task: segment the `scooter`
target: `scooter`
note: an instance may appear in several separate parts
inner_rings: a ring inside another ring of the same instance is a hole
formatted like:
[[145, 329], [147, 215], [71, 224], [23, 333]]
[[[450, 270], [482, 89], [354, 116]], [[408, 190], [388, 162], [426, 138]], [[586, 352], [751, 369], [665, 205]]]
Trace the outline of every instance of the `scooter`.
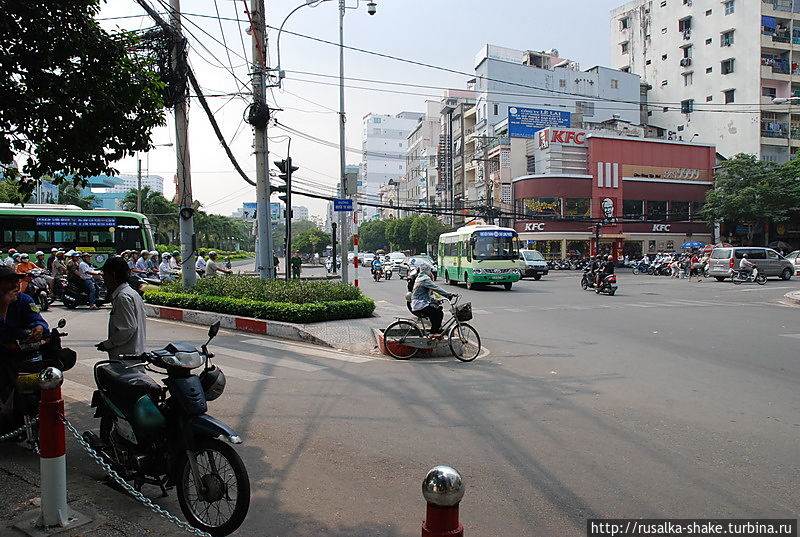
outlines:
[[583, 273], [580, 285], [583, 290], [587, 290], [593, 288], [594, 286], [593, 274], [587, 267]]
[[375, 282], [377, 282], [383, 277], [384, 273], [384, 269], [381, 267], [373, 267], [372, 271], [373, 277]]
[[594, 291], [598, 294], [604, 293], [610, 296], [614, 296], [618, 288], [616, 275], [613, 274], [603, 277], [598, 287], [596, 285]]
[[383, 272], [384, 272], [384, 276], [386, 280], [390, 280], [393, 274], [393, 269], [392, 265], [387, 265]]
[[740, 270], [733, 270], [731, 276], [732, 281], [736, 286], [745, 283], [754, 282], [760, 285], [766, 284], [767, 278], [754, 267], [752, 272], [748, 274], [745, 273]]
[[[88, 293], [82, 281], [75, 278], [68, 278], [66, 287], [63, 294], [62, 301], [68, 309], [74, 309], [81, 305], [89, 305]], [[99, 306], [106, 302], [106, 289], [104, 280], [96, 278], [94, 281], [96, 288], [96, 295], [95, 304]]]
[[[233, 446], [243, 442], [234, 430], [207, 414], [207, 402], [221, 397], [226, 384], [225, 375], [211, 361], [214, 355], [208, 351], [207, 345], [217, 334], [221, 323], [217, 322], [209, 328], [207, 341], [199, 350], [191, 343], [171, 343], [159, 350], [97, 362], [94, 367], [94, 377], [97, 388], [93, 395], [91, 406], [95, 409], [95, 417], [100, 419], [99, 436], [88, 430], [83, 437], [124, 479], [132, 482], [137, 492], [146, 484], [157, 486], [166, 497], [168, 488], [175, 487], [180, 507], [189, 524], [216, 537], [228, 535], [237, 530], [247, 516], [250, 500], [250, 485], [246, 467]], [[163, 386], [145, 372], [164, 375]]]
[[39, 373], [49, 367], [55, 367], [64, 372], [72, 368], [76, 362], [76, 354], [73, 350], [61, 347], [61, 338], [69, 335], [58, 331], [67, 324], [62, 318], [47, 338], [37, 342], [30, 342], [25, 339], [29, 331], [18, 342], [2, 347], [5, 359], [0, 366], [0, 376], [2, 380], [0, 390], [0, 435], [10, 433], [24, 425], [25, 429], [18, 435], [18, 441], [24, 442], [26, 446], [35, 451], [38, 446], [38, 427], [36, 423], [40, 403]]
[[44, 276], [46, 272], [43, 270], [33, 270], [28, 273], [31, 278], [26, 289], [26, 292], [35, 302], [39, 306], [41, 311], [47, 311], [53, 299], [50, 296], [50, 288]]

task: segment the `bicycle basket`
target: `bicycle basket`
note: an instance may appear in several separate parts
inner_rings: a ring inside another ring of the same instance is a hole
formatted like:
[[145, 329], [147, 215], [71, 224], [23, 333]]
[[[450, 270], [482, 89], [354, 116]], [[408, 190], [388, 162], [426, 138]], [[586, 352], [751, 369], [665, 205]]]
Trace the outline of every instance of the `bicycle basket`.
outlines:
[[456, 310], [456, 316], [459, 321], [463, 322], [471, 320], [473, 318], [472, 309], [471, 303], [465, 303], [458, 306]]

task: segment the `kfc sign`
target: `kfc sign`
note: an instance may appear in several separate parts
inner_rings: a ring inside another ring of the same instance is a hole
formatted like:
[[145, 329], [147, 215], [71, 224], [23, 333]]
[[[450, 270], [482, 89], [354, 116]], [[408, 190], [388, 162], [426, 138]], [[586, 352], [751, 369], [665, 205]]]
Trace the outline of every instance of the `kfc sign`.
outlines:
[[655, 232], [669, 232], [672, 225], [668, 224], [654, 224], [653, 227], [652, 231]]
[[545, 223], [525, 223], [524, 231], [528, 232], [529, 231], [544, 231], [545, 229]]
[[570, 129], [561, 129], [550, 128], [538, 131], [538, 144], [540, 149], [548, 148], [551, 143], [556, 143], [564, 145], [585, 145], [586, 141], [587, 132]]

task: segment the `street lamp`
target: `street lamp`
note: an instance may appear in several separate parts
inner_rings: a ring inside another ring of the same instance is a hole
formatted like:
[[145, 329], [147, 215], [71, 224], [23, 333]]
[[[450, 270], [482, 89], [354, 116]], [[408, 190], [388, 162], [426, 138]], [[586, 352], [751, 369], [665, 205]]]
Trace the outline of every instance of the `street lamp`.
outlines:
[[400, 218], [400, 182], [393, 179], [390, 179], [387, 184], [390, 186], [395, 186], [396, 192], [395, 198], [397, 203], [398, 209], [395, 211], [396, 213], [395, 217]]
[[[137, 159], [137, 212], [141, 214], [142, 208], [141, 204], [142, 202], [141, 196], [142, 186], [141, 159]], [[174, 143], [167, 143], [165, 144], [156, 144], [151, 147], [151, 149], [154, 147], [172, 147]], [[149, 149], [146, 155], [147, 155], [146, 168], [147, 175], [149, 178]]]
[[[339, 64], [340, 108], [339, 112], [340, 156], [340, 186], [342, 195], [346, 198], [351, 196], [355, 198], [356, 192], [347, 192], [345, 145], [345, 120], [344, 65], [344, 18], [346, 9], [359, 9], [361, 0], [356, 0], [356, 6], [346, 6], [346, 0], [338, 0], [339, 10]], [[335, 0], [306, 0], [306, 2], [297, 7], [288, 14], [281, 24], [276, 39], [278, 86], [284, 75], [281, 68], [280, 53], [280, 39], [284, 25], [290, 16], [303, 7], [308, 6], [313, 8], [324, 2]], [[340, 220], [341, 245], [348, 244], [348, 230], [346, 212], [341, 212]], [[377, 11], [377, 3], [373, 0], [368, 0], [366, 4], [369, 15], [375, 15]], [[348, 269], [347, 264], [343, 262], [341, 274], [343, 282], [348, 282]]]

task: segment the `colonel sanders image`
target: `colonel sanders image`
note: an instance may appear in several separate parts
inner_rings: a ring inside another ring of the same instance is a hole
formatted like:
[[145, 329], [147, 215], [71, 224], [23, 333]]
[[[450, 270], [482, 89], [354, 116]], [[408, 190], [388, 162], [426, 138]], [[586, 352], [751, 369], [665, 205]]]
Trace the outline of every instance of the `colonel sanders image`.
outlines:
[[610, 219], [614, 218], [614, 201], [610, 198], [604, 198], [601, 203], [601, 205], [605, 218]]

